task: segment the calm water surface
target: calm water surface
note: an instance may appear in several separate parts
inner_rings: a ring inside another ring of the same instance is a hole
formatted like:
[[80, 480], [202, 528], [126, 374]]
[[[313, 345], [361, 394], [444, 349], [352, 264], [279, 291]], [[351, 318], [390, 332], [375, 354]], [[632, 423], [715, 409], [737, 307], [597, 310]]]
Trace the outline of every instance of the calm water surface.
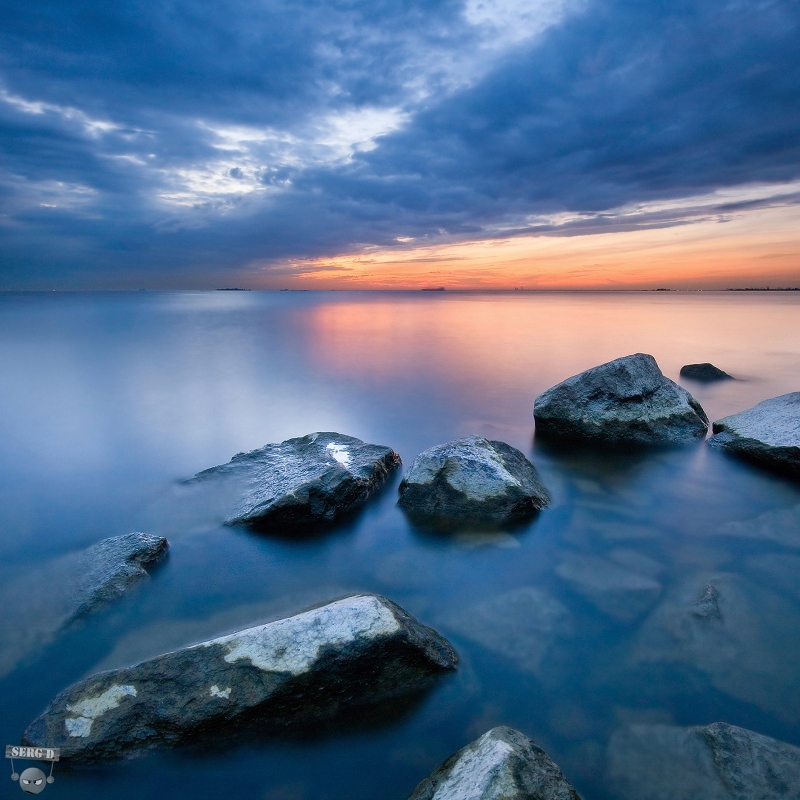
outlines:
[[[800, 745], [800, 486], [731, 460], [702, 444], [684, 449], [630, 454], [555, 451], [534, 440], [532, 401], [546, 388], [591, 366], [634, 352], [650, 352], [674, 381], [682, 364], [710, 360], [738, 378], [711, 386], [684, 383], [714, 419], [800, 387], [800, 294], [505, 294], [188, 292], [97, 295], [0, 295], [0, 583], [29, 587], [1, 609], [0, 634], [34, 623], [39, 575], [52, 560], [106, 537], [140, 529], [169, 537], [169, 560], [128, 597], [38, 653], [1, 641], [9, 667], [0, 680], [1, 743], [13, 743], [59, 689], [99, 669], [119, 666], [237, 628], [282, 616], [352, 591], [380, 591], [447, 636], [459, 651], [462, 667], [423, 699], [374, 721], [360, 720], [303, 739], [234, 741], [153, 754], [121, 764], [77, 770], [59, 764], [49, 797], [261, 798], [265, 800], [405, 800], [418, 781], [457, 749], [498, 723], [518, 727], [545, 748], [587, 800], [615, 797], [606, 769], [608, 739], [619, 727], [634, 721], [689, 725], [724, 720]], [[179, 487], [178, 481], [245, 450], [319, 430], [334, 430], [395, 448], [406, 463], [427, 447], [473, 433], [506, 441], [530, 456], [555, 499], [529, 526], [491, 534], [468, 530], [445, 538], [411, 528], [395, 504], [399, 477], [354, 520], [310, 541], [277, 539], [221, 526], [221, 510]], [[696, 642], [684, 611], [711, 582], [724, 599], [726, 629], [716, 640]], [[3, 796], [19, 796], [19, 788], [6, 779]], [[627, 586], [621, 602], [611, 589], [621, 581]]]

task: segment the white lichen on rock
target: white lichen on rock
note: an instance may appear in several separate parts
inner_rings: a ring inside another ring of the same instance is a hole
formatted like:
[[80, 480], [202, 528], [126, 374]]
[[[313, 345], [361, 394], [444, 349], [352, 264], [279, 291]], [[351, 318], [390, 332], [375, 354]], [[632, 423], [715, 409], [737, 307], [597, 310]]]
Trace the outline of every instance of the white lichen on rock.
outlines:
[[217, 685], [215, 684], [210, 687], [210, 694], [212, 697], [216, 697], [224, 699], [229, 699], [232, 691], [231, 687], [227, 687], [223, 690]]
[[469, 800], [483, 797], [491, 784], [498, 796], [513, 792], [514, 783], [507, 760], [514, 748], [503, 740], [491, 739], [491, 731], [483, 735], [475, 745], [475, 749], [466, 752], [434, 794], [432, 800]]
[[248, 659], [252, 665], [264, 671], [289, 673], [297, 676], [307, 671], [318, 655], [321, 648], [347, 644], [361, 637], [372, 639], [397, 633], [401, 627], [391, 611], [374, 596], [355, 596], [288, 618], [219, 638], [205, 645], [218, 644], [227, 645], [229, 649], [224, 661], [232, 663], [240, 659]]
[[74, 704], [66, 706], [67, 710], [78, 716], [66, 719], [65, 724], [68, 734], [74, 737], [88, 737], [91, 732], [92, 725], [95, 719], [107, 712], [118, 707], [124, 697], [129, 696], [136, 697], [137, 689], [131, 685], [114, 685], [97, 696], [86, 698]]

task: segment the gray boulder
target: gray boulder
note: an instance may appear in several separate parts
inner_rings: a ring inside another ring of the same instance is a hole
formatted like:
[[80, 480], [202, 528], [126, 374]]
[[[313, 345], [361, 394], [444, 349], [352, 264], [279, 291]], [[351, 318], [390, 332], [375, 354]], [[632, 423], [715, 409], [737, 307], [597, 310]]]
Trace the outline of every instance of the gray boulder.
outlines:
[[408, 800], [581, 800], [558, 767], [533, 741], [515, 729], [503, 726], [492, 729], [454, 754], [418, 786]]
[[24, 575], [5, 586], [0, 594], [0, 606], [9, 610], [23, 603], [25, 608], [24, 621], [11, 614], [3, 615], [0, 630], [3, 647], [0, 651], [0, 676], [7, 674], [26, 656], [36, 652], [79, 619], [112, 602], [148, 576], [146, 569], [161, 560], [169, 546], [166, 538], [137, 532], [103, 540], [85, 550], [65, 555], [26, 571]]
[[383, 597], [367, 594], [351, 596], [288, 618], [240, 631], [154, 658], [134, 666], [94, 675], [63, 691], [25, 732], [25, 743], [60, 747], [62, 755], [76, 760], [98, 760], [130, 754], [149, 747], [170, 745], [232, 725], [257, 720], [261, 732], [279, 731], [291, 724], [317, 725], [352, 707], [377, 704], [422, 691], [436, 674], [456, 668], [457, 656], [447, 641]]
[[684, 389], [664, 376], [652, 356], [640, 353], [617, 359], [574, 376], [546, 391], [535, 400], [534, 411], [537, 435], [613, 443], [630, 443], [643, 445], [688, 443], [703, 438], [707, 433], [708, 419], [700, 404]]
[[691, 364], [683, 366], [680, 371], [680, 376], [686, 378], [697, 381], [706, 382], [710, 382], [729, 379], [733, 379], [732, 376], [710, 363], [706, 362], [705, 363]]
[[365, 443], [357, 438], [331, 432], [321, 432], [266, 446], [260, 449], [234, 456], [229, 463], [200, 472], [187, 483], [217, 479], [232, 481], [239, 497], [234, 509], [227, 520], [227, 524], [255, 524], [263, 526], [320, 523], [329, 523], [363, 505], [401, 462], [400, 456], [389, 447]]
[[709, 440], [710, 445], [758, 465], [794, 478], [800, 478], [800, 392], [794, 392], [766, 400], [747, 410], [713, 422], [713, 435]]
[[502, 442], [472, 436], [430, 448], [416, 457], [401, 481], [399, 505], [412, 517], [445, 520], [478, 520], [499, 523], [523, 519], [532, 515], [550, 502], [550, 495], [540, 481], [535, 467], [520, 451]]
[[636, 724], [618, 729], [610, 739], [608, 753], [608, 776], [614, 796], [624, 800], [800, 800], [800, 748], [745, 729], [724, 723], [686, 728], [668, 725]]

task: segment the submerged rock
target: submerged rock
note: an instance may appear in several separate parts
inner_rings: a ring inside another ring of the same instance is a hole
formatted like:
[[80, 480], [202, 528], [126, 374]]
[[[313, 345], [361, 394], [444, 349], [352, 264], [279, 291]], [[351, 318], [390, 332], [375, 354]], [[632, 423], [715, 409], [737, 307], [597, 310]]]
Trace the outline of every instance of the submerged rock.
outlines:
[[258, 720], [261, 731], [280, 730], [291, 724], [317, 725], [354, 706], [371, 705], [421, 691], [435, 674], [456, 668], [457, 656], [447, 641], [383, 597], [365, 594], [348, 597], [286, 619], [247, 629], [151, 659], [134, 666], [93, 675], [62, 692], [27, 729], [24, 739], [27, 744], [60, 747], [63, 756], [81, 760], [111, 759], [149, 747], [174, 744], [192, 736], [206, 735], [235, 721]]
[[769, 511], [749, 520], [739, 520], [727, 523], [718, 528], [708, 531], [708, 535], [747, 539], [759, 542], [771, 542], [787, 548], [800, 549], [800, 505], [791, 508]]
[[144, 533], [136, 532], [103, 540], [83, 551], [68, 554], [28, 570], [24, 576], [6, 585], [0, 594], [0, 605], [7, 610], [22, 605], [25, 610], [23, 619], [4, 614], [0, 629], [3, 647], [0, 653], [0, 676], [7, 674], [24, 658], [47, 644], [75, 621], [112, 602], [148, 576], [146, 568], [158, 562], [166, 553], [169, 545], [165, 538]]
[[541, 483], [534, 465], [518, 450], [505, 443], [472, 436], [430, 448], [416, 457], [401, 482], [399, 505], [413, 517], [446, 520], [480, 520], [500, 523], [527, 518], [550, 503], [550, 495]]
[[666, 667], [673, 674], [678, 667], [706, 680], [714, 688], [787, 720], [794, 720], [800, 703], [800, 675], [796, 669], [800, 658], [800, 618], [793, 602], [770, 589], [731, 573], [718, 573], [690, 575], [667, 593], [657, 607], [643, 622], [630, 653], [631, 664], [639, 671], [642, 682], [654, 685]]
[[706, 362], [705, 363], [691, 364], [683, 366], [680, 371], [680, 376], [686, 378], [698, 381], [707, 382], [730, 379], [734, 378], [727, 373], [710, 363]]
[[517, 730], [502, 726], [492, 729], [457, 752], [418, 785], [409, 800], [581, 800], [558, 767], [533, 741]]
[[708, 419], [700, 404], [684, 389], [664, 376], [652, 356], [640, 353], [617, 359], [574, 376], [546, 391], [535, 400], [534, 411], [537, 435], [614, 443], [630, 443], [643, 445], [688, 443], [703, 438], [707, 433]]
[[556, 566], [556, 573], [571, 585], [573, 589], [584, 597], [602, 612], [622, 623], [629, 623], [641, 616], [655, 604], [661, 592], [661, 584], [652, 577], [637, 570], [594, 556], [582, 554], [571, 554]]
[[573, 631], [572, 616], [562, 603], [541, 589], [531, 586], [525, 586], [484, 599], [445, 615], [442, 619], [443, 626], [497, 654], [509, 659], [521, 670], [542, 677], [545, 659], [549, 656], [558, 641], [571, 635]]
[[713, 422], [713, 436], [708, 440], [711, 446], [720, 449], [763, 467], [800, 480], [800, 392], [794, 392], [766, 400], [747, 410]]
[[611, 737], [608, 750], [608, 774], [614, 796], [624, 800], [776, 800], [800, 800], [800, 748], [724, 722], [710, 725], [684, 728], [670, 725], [634, 724], [619, 729]]
[[360, 507], [382, 485], [389, 474], [402, 463], [399, 455], [388, 447], [366, 443], [356, 438], [336, 433], [323, 432], [268, 445], [260, 449], [234, 456], [229, 463], [200, 472], [189, 483], [217, 478], [233, 480], [241, 491], [238, 503], [226, 522], [230, 524], [287, 525], [321, 522], [328, 523]]

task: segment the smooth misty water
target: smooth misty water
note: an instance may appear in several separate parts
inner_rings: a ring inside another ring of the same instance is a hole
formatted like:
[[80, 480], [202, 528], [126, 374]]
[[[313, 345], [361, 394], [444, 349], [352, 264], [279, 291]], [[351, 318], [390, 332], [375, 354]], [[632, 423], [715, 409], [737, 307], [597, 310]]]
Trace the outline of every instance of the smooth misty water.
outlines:
[[[43, 563], [108, 536], [139, 529], [168, 536], [172, 553], [150, 582], [38, 654], [18, 654], [16, 669], [0, 680], [1, 743], [13, 743], [59, 689], [97, 669], [118, 666], [252, 623], [280, 617], [352, 591], [380, 591], [447, 636], [459, 651], [462, 667], [422, 700], [382, 717], [289, 742], [256, 739], [156, 753], [125, 763], [77, 770], [59, 764], [49, 797], [261, 798], [265, 800], [404, 800], [423, 777], [454, 751], [497, 723], [518, 727], [545, 748], [587, 800], [610, 798], [605, 774], [607, 738], [619, 726], [634, 720], [696, 724], [725, 720], [800, 745], [800, 486], [758, 471], [700, 445], [678, 450], [627, 454], [551, 451], [533, 440], [532, 400], [544, 389], [586, 368], [635, 351], [650, 352], [673, 380], [684, 362], [712, 361], [740, 379], [709, 386], [684, 383], [714, 419], [800, 387], [800, 296], [796, 294], [500, 294], [208, 292], [99, 295], [0, 295], [0, 582], [30, 578], [30, 594], [1, 609], [3, 630], [27, 624]], [[532, 457], [555, 502], [529, 526], [491, 536], [474, 531], [443, 538], [412, 529], [395, 505], [399, 477], [353, 521], [319, 537], [296, 542], [221, 527], [219, 511], [176, 483], [243, 450], [319, 430], [334, 430], [395, 448], [407, 464], [422, 449], [469, 433], [505, 440]], [[646, 572], [662, 586], [659, 598], [634, 621], [615, 621], [565, 578], [568, 564], [587, 556]], [[670, 639], [669, 614], [682, 591], [696, 598], [711, 580], [735, 594], [734, 644], [704, 651]], [[475, 605], [524, 587], [559, 610], [554, 630], [520, 612], [502, 615], [503, 625], [473, 625]], [[725, 525], [766, 514], [772, 538], [724, 535]], [[18, 796], [19, 788], [6, 779], [4, 796]]]

